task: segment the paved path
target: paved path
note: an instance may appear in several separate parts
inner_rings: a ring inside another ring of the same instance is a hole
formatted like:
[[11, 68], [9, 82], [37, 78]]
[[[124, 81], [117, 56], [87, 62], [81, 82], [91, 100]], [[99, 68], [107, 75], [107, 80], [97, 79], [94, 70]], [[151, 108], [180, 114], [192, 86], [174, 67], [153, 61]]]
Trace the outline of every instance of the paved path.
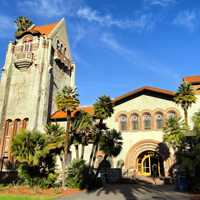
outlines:
[[[181, 193], [174, 190], [174, 186], [170, 185], [159, 185], [161, 186], [142, 183], [139, 183], [135, 184], [120, 184], [108, 185], [95, 191], [87, 192], [89, 191], [85, 191], [63, 198], [58, 199], [60, 200], [191, 200], [190, 195], [185, 193]], [[195, 198], [195, 200], [200, 200], [200, 198]]]

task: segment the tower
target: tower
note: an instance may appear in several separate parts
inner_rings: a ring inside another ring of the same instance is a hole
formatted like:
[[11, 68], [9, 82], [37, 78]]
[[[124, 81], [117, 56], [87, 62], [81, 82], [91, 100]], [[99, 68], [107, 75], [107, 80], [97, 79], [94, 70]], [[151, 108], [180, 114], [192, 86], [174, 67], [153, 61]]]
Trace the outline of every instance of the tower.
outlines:
[[52, 112], [56, 110], [55, 100], [56, 92], [66, 86], [75, 87], [75, 64], [73, 64], [69, 46], [67, 32], [64, 19], [62, 19], [56, 23], [40, 26], [30, 25], [25, 31], [21, 31], [20, 34], [16, 34], [16, 38], [14, 42], [9, 42], [5, 64], [2, 71], [2, 76], [0, 84], [0, 131], [1, 135], [0, 156], [2, 163], [5, 163], [11, 159], [10, 148], [10, 143], [11, 139], [21, 128], [43, 130], [45, 124], [47, 123]]

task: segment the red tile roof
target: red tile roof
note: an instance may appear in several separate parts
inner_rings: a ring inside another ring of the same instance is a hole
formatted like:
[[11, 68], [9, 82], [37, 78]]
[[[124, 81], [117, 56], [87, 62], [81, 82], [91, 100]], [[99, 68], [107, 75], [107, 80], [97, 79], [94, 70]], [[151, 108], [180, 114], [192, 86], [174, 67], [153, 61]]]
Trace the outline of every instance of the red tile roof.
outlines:
[[147, 92], [147, 91], [159, 94], [169, 96], [167, 97], [173, 98], [175, 94], [175, 92], [167, 90], [154, 87], [147, 86], [143, 86], [145, 87], [142, 87], [132, 91], [120, 96], [115, 98], [113, 101], [114, 105], [115, 104], [118, 102], [130, 97], [138, 94], [141, 93]]
[[59, 22], [56, 22], [51, 24], [40, 26], [35, 26], [28, 30], [28, 31], [32, 31], [35, 32], [35, 31], [40, 33], [44, 35], [48, 35], [55, 27], [58, 23]]
[[198, 75], [194, 76], [188, 76], [183, 78], [183, 80], [187, 82], [192, 84], [193, 83], [200, 83], [200, 76]]
[[[66, 119], [67, 115], [67, 113], [63, 111], [57, 111], [51, 115], [51, 119], [55, 120], [56, 119]], [[72, 114], [73, 117], [77, 112], [81, 110], [86, 112], [92, 115], [94, 114], [94, 111], [92, 106], [81, 106], [83, 107], [79, 107], [76, 111], [75, 110]]]

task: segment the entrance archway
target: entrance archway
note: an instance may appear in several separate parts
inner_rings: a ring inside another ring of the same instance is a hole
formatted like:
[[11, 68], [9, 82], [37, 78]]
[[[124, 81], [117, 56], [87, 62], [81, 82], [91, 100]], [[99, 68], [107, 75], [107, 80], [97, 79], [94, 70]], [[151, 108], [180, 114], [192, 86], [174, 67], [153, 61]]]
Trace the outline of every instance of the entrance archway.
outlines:
[[[147, 139], [136, 143], [130, 148], [126, 156], [125, 163], [125, 168], [129, 174], [140, 174], [140, 168], [138, 168], [138, 158], [143, 158], [143, 160], [146, 153], [146, 158], [149, 156], [149, 160], [150, 158], [153, 163], [153, 157], [149, 155], [150, 153], [151, 152], [157, 153], [158, 156], [159, 154], [160, 163], [160, 167], [162, 168], [159, 175], [168, 176], [170, 167], [173, 165], [173, 158], [168, 154], [166, 149], [164, 148], [163, 147], [163, 143], [155, 140]], [[145, 163], [146, 162], [148, 161], [146, 159]], [[146, 163], [147, 166], [148, 163]], [[142, 174], [145, 175], [145, 173]], [[149, 174], [147, 173], [146, 173], [147, 175]]]
[[164, 176], [164, 166], [162, 157], [156, 152], [152, 151], [145, 151], [139, 155], [137, 159], [137, 167], [138, 175], [147, 176]]

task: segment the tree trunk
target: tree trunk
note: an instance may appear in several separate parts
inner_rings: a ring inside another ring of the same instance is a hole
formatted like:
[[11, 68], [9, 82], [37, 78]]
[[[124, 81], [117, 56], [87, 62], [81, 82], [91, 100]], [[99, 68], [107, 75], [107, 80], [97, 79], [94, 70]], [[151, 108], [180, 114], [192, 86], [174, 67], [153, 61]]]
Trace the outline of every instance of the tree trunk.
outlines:
[[[95, 175], [95, 180], [97, 178], [101, 168], [101, 164], [100, 163], [98, 167]], [[108, 155], [106, 154], [104, 156], [103, 160], [102, 161], [104, 163], [106, 162]], [[105, 169], [105, 170], [107, 170]], [[107, 171], [106, 171], [107, 172]], [[106, 177], [105, 178], [106, 178]]]
[[85, 146], [83, 143], [81, 146], [81, 160], [85, 159], [84, 158]]
[[89, 163], [89, 168], [91, 166], [93, 158], [95, 148], [95, 144], [93, 142], [93, 144], [90, 156], [89, 161], [88, 165]]
[[188, 127], [188, 114], [187, 109], [184, 109], [184, 113], [185, 123]]
[[92, 166], [91, 164], [92, 168], [94, 168], [95, 163], [96, 159], [96, 155], [98, 150], [98, 144], [95, 145], [95, 150], [93, 155]]
[[65, 152], [62, 152], [64, 153], [60, 156], [62, 171], [62, 187], [64, 190], [65, 186], [65, 180], [66, 178], [65, 173], [66, 159]]
[[76, 155], [76, 159], [79, 160], [79, 147], [77, 143], [75, 146]]

